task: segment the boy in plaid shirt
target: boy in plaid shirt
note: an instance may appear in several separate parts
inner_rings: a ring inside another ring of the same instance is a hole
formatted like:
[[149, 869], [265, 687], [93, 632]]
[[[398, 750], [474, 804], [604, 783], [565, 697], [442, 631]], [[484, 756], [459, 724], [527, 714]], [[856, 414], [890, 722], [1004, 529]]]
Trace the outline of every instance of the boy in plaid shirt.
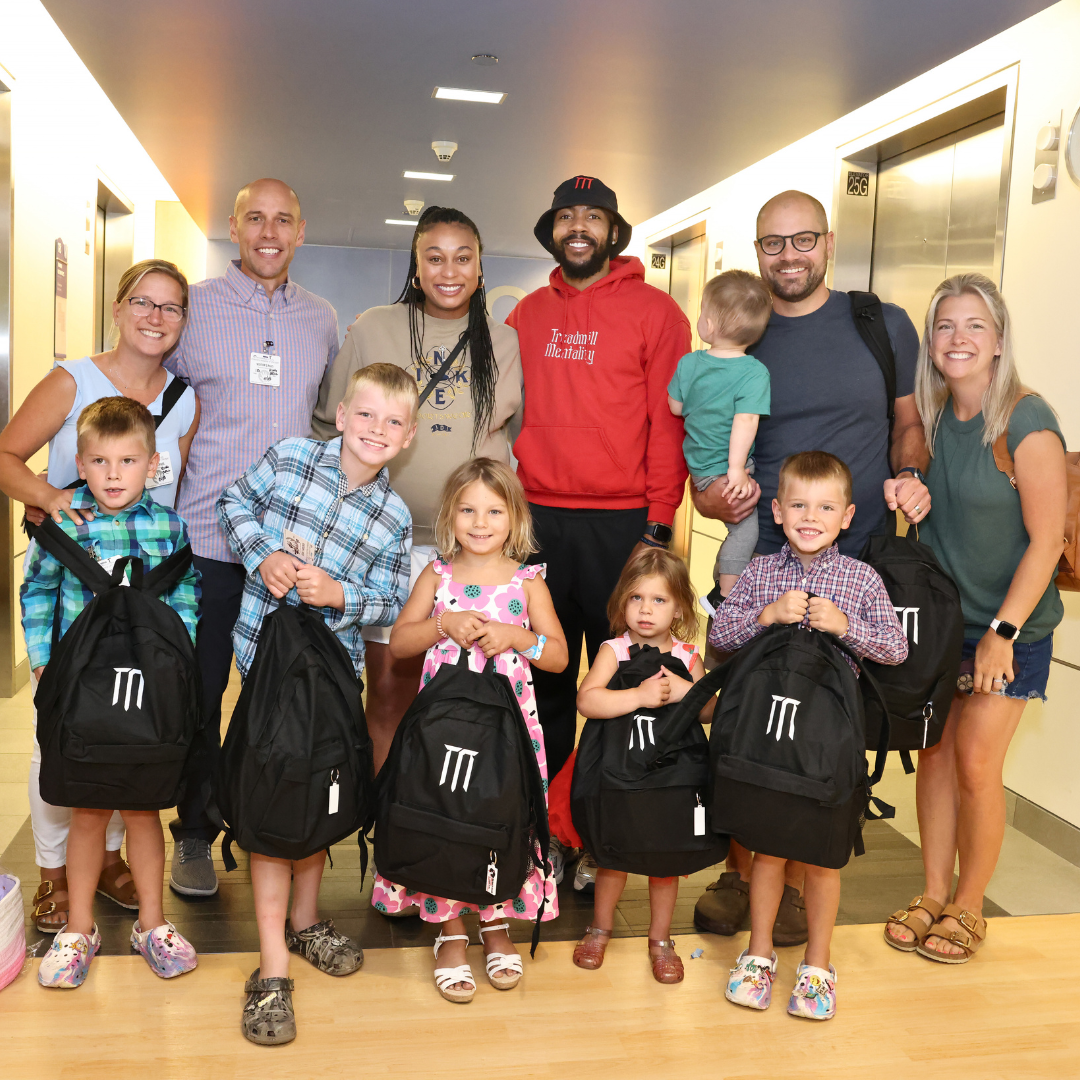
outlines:
[[[709, 634], [710, 645], [732, 652], [774, 624], [801, 624], [836, 635], [858, 655], [886, 664], [900, 664], [907, 658], [908, 644], [880, 575], [865, 563], [839, 554], [835, 540], [850, 524], [856, 508], [851, 501], [852, 477], [847, 465], [831, 454], [813, 450], [788, 457], [780, 470], [777, 498], [772, 503], [774, 520], [783, 527], [787, 541], [779, 553], [752, 559], [721, 606]], [[820, 1020], [832, 1019], [836, 1008], [836, 972], [830, 962], [830, 945], [840, 897], [840, 870], [806, 865], [805, 894], [809, 938], [788, 1005], [789, 1014]], [[736, 1004], [759, 1010], [768, 1009], [777, 962], [772, 940], [773, 928], [784, 888], [786, 859], [755, 853], [750, 882], [751, 938], [730, 974], [724, 996]]]
[[[143, 486], [158, 468], [154, 419], [144, 405], [127, 397], [105, 397], [84, 408], [77, 421], [77, 466], [87, 488], [75, 490], [70, 505], [86, 519], [81, 525], [62, 515], [58, 525], [109, 572], [118, 557], [138, 556], [148, 571], [188, 544], [185, 524], [172, 508], [155, 502]], [[40, 964], [38, 980], [46, 987], [74, 988], [80, 986], [102, 941], [91, 910], [105, 852], [105, 832], [112, 810], [73, 808], [67, 850], [69, 920]], [[139, 898], [139, 918], [132, 929], [131, 944], [159, 977], [170, 978], [190, 970], [198, 963], [193, 948], [162, 915], [162, 891], [165, 854], [164, 839], [158, 811], [121, 811], [128, 836], [128, 855]], [[39, 679], [51, 653], [54, 613], [59, 606], [61, 637], [93, 598], [93, 593], [46, 551], [36, 544], [21, 588], [22, 620], [30, 666]], [[178, 612], [194, 643], [199, 595], [198, 571], [193, 568], [161, 599]]]
[[[392, 625], [408, 597], [411, 516], [405, 504], [389, 487], [386, 465], [415, 435], [418, 398], [415, 379], [394, 364], [378, 363], [359, 370], [353, 375], [336, 415], [341, 437], [327, 442], [291, 437], [276, 444], [217, 500], [218, 516], [231, 546], [248, 573], [233, 641], [238, 670], [245, 679], [253, 663], [264, 616], [281, 600], [322, 610], [326, 622], [347, 648], [358, 676], [363, 672], [364, 649], [361, 625]], [[249, 979], [241, 1029], [250, 1041], [271, 1046], [291, 1041], [296, 1033], [289, 975], [289, 951], [299, 953], [322, 971], [339, 977], [357, 971], [364, 960], [361, 947], [337, 931], [332, 919], [319, 920], [318, 894], [325, 861], [325, 851], [299, 861], [250, 853], [250, 869], [260, 936], [261, 964]], [[286, 923], [291, 883], [292, 915]]]

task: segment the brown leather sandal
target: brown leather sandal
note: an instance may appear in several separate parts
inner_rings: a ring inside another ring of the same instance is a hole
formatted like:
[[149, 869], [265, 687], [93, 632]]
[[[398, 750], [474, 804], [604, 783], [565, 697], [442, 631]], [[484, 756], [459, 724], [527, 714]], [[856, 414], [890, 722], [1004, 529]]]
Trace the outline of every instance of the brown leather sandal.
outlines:
[[[883, 932], [885, 942], [900, 952], [915, 952], [930, 931], [933, 925], [942, 915], [943, 905], [921, 894], [913, 899], [906, 909], [894, 912], [887, 920]], [[904, 927], [915, 936], [911, 941], [899, 940], [890, 933], [890, 926]], [[915, 917], [915, 912], [924, 912], [924, 916]]]
[[123, 859], [103, 867], [97, 887], [97, 893], [106, 897], [128, 910], [138, 910], [139, 906], [134, 879], [129, 867]]
[[[669, 938], [660, 940], [648, 939], [648, 943], [653, 976], [660, 983], [671, 984], [681, 982], [684, 977], [684, 970], [682, 960], [675, 952], [673, 939]], [[660, 949], [659, 953], [652, 953], [653, 948]]]
[[[949, 904], [943, 910], [940, 916], [917, 947], [917, 952], [926, 958], [948, 964], [962, 964], [968, 962], [981, 945], [986, 937], [987, 924], [985, 920], [966, 910], [961, 910], [956, 904]], [[957, 945], [963, 952], [955, 954], [940, 951], [925, 943], [927, 938], [935, 938]], [[961, 925], [955, 930], [946, 930], [941, 925], [941, 919], [953, 918]]]
[[573, 954], [573, 963], [578, 967], [594, 971], [602, 966], [607, 945], [610, 941], [612, 932], [589, 926], [585, 931], [582, 939], [575, 948]]
[[56, 879], [42, 879], [33, 897], [31, 915], [35, 926], [41, 933], [57, 934], [68, 921], [68, 886], [66, 876]]

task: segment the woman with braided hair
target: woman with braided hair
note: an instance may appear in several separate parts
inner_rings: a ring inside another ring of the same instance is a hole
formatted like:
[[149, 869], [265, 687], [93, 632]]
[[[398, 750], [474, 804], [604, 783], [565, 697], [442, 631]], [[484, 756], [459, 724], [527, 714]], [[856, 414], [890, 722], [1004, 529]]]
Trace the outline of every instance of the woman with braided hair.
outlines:
[[[521, 407], [522, 376], [516, 331], [488, 316], [481, 261], [482, 243], [475, 223], [459, 210], [431, 205], [420, 216], [414, 236], [407, 280], [396, 303], [365, 310], [350, 327], [344, 344], [324, 379], [313, 419], [313, 435], [326, 439], [336, 437], [335, 409], [354, 370], [378, 362], [391, 362], [413, 373], [422, 399], [414, 442], [390, 464], [390, 484], [408, 506], [413, 516], [412, 584], [435, 554], [434, 527], [443, 483], [458, 466], [476, 455], [510, 463], [509, 422]], [[376, 770], [382, 766], [401, 717], [416, 693], [423, 657], [395, 661], [389, 654], [389, 627], [365, 627], [368, 725], [374, 745]]]

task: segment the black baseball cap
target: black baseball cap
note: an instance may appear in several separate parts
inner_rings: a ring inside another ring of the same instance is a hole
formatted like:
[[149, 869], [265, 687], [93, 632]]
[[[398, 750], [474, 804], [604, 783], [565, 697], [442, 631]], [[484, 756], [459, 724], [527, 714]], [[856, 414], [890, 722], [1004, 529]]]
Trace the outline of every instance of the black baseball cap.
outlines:
[[576, 176], [563, 182], [555, 190], [551, 208], [540, 217], [534, 229], [535, 238], [552, 254], [556, 254], [552, 239], [555, 211], [571, 206], [584, 205], [602, 208], [612, 214], [618, 227], [618, 238], [612, 250], [612, 255], [619, 255], [630, 242], [632, 230], [628, 222], [619, 214], [616, 194], [596, 177]]

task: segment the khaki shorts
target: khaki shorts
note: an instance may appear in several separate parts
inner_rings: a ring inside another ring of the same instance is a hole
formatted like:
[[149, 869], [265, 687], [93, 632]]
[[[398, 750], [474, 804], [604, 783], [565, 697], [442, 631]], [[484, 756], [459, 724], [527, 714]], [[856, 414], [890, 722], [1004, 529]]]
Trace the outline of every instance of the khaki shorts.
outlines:
[[[411, 592], [418, 578], [426, 566], [437, 557], [437, 549], [432, 545], [423, 545], [413, 544], [410, 555], [410, 568], [409, 591]], [[389, 644], [391, 626], [364, 626], [361, 630], [362, 639], [366, 642]]]

